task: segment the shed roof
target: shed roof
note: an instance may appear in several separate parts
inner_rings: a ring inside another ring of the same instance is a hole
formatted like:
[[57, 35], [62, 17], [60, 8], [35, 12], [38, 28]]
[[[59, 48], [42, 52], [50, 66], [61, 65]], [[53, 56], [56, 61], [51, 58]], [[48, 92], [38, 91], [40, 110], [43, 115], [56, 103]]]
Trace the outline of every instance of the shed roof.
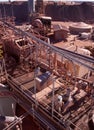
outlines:
[[53, 27], [54, 31], [58, 31], [63, 30], [68, 32], [69, 31], [68, 28], [59, 24], [57, 24], [53, 25]]

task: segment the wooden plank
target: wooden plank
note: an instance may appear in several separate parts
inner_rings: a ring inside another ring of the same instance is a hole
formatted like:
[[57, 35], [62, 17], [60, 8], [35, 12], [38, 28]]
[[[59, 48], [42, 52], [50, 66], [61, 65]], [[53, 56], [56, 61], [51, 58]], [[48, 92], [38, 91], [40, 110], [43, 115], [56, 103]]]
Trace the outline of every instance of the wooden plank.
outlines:
[[17, 81], [22, 84], [23, 84], [32, 80], [34, 76], [34, 72], [29, 72], [31, 73], [27, 73], [23, 75], [16, 78], [14, 79]]
[[26, 89], [27, 90], [33, 87], [34, 87], [34, 80], [31, 81], [22, 85], [21, 88], [25, 90]]
[[[45, 97], [45, 95], [49, 95], [47, 94], [51, 92], [53, 88], [53, 84], [50, 85], [44, 89], [37, 93], [36, 94], [36, 99], [39, 101], [43, 100]], [[55, 81], [54, 89], [57, 88], [61, 87], [60, 86], [60, 84], [59, 84], [56, 82]], [[32, 97], [35, 98], [35, 94], [33, 94]]]

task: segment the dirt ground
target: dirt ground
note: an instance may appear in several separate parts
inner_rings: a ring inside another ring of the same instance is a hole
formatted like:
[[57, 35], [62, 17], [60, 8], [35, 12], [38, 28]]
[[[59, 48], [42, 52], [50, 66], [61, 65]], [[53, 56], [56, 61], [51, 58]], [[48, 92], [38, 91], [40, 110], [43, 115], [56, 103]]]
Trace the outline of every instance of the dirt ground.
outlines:
[[[66, 42], [62, 41], [58, 43], [56, 43], [60, 46], [61, 44], [61, 47], [66, 48], [68, 46], [72, 45], [73, 44], [78, 46], [82, 48], [87, 47], [85, 46], [90, 46], [94, 48], [94, 41], [90, 40], [92, 39], [87, 39], [81, 40], [76, 37], [79, 35], [73, 35], [69, 33], [68, 36], [67, 41]], [[61, 21], [63, 22], [59, 21], [54, 21], [53, 20], [52, 25], [57, 24], [59, 24], [68, 28], [70, 27], [68, 26], [72, 24], [75, 22], [65, 22]]]

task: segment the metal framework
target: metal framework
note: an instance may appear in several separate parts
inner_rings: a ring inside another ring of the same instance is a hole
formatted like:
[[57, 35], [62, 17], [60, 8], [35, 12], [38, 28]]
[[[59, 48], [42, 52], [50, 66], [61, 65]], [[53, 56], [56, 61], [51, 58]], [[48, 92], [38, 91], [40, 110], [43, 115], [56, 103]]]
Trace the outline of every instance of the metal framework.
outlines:
[[[23, 36], [27, 38], [30, 42], [29, 43], [32, 49], [32, 45], [34, 45], [34, 52], [31, 51], [31, 55], [33, 58], [35, 65], [35, 71], [34, 76], [31, 80], [35, 80], [37, 73], [36, 71], [38, 66], [43, 66], [43, 65], [50, 69], [51, 72], [57, 72], [56, 61], [56, 56], [57, 58], [58, 54], [61, 59], [62, 60], [67, 59], [74, 64], [75, 62], [84, 66], [93, 71], [94, 71], [94, 59], [90, 57], [85, 56], [75, 53], [68, 51], [64, 49], [60, 50], [60, 49], [53, 46], [29, 33], [23, 31], [8, 23], [4, 21], [1, 21], [5, 24], [4, 25], [11, 29], [18, 34]], [[64, 129], [69, 126], [65, 125], [63, 119], [64, 119], [63, 116], [54, 109], [54, 102], [55, 86], [56, 81], [55, 78], [52, 79], [53, 81], [52, 89], [52, 104], [51, 106], [47, 104], [44, 101], [44, 106], [45, 104], [46, 108], [38, 102], [36, 90], [36, 82], [34, 82], [34, 92], [31, 91], [24, 87], [24, 84], [19, 83], [19, 82], [9, 75], [7, 75], [7, 80], [8, 84], [17, 92], [15, 94], [16, 98], [22, 101], [23, 105], [28, 112], [32, 115], [33, 112], [33, 114], [40, 123], [41, 124], [47, 128], [49, 125], [49, 129], [53, 130], [57, 130], [57, 129], [61, 130], [62, 128]], [[68, 120], [67, 119], [68, 124], [72, 124], [73, 126], [78, 127], [72, 122], [76, 122], [72, 119]], [[85, 111], [81, 114], [84, 114], [84, 112], [87, 112], [91, 107], [89, 103], [87, 108], [86, 106], [86, 111]], [[31, 111], [29, 111], [28, 107], [25, 106], [29, 106], [27, 105], [33, 106]], [[27, 104], [23, 102], [26, 100], [27, 102]], [[60, 86], [62, 84], [56, 83]], [[55, 114], [59, 115], [58, 116], [58, 119], [57, 117]], [[80, 128], [77, 129], [81, 130]], [[51, 112], [48, 111], [51, 110]], [[79, 117], [81, 116], [80, 114]], [[46, 120], [45, 118], [46, 115]], [[74, 67], [75, 69], [75, 66]], [[51, 117], [53, 118], [50, 118]]]
[[[39, 51], [39, 47], [40, 49], [42, 45], [44, 49], [45, 47], [45, 52], [47, 50], [54, 54], [58, 54], [63, 57], [71, 61], [75, 62], [84, 66], [94, 71], [94, 65], [93, 67], [94, 62], [94, 58], [86, 56], [72, 52], [67, 50], [63, 49], [62, 50], [55, 47], [50, 44], [46, 43], [48, 42], [42, 41], [42, 40], [27, 32], [25, 32], [8, 23], [4, 21], [1, 20], [5, 25], [6, 26], [11, 29], [15, 32], [19, 34], [20, 35], [24, 36], [28, 38], [30, 38], [35, 41], [35, 48], [38, 48]], [[33, 44], [31, 43], [30, 43], [31, 45]], [[38, 61], [38, 56], [37, 59]]]

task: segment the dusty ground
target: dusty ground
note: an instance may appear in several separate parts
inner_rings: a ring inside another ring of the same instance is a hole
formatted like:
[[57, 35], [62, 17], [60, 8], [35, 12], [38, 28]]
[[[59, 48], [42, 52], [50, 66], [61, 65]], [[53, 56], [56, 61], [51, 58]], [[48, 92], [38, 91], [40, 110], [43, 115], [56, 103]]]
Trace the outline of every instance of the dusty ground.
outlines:
[[[66, 42], [62, 41], [58, 43], [55, 44], [58, 44], [59, 47], [65, 48], [73, 44], [73, 42], [75, 46], [76, 45], [82, 48], [84, 48], [86, 46], [90, 46], [94, 47], [94, 43], [91, 39], [87, 40], [89, 39], [80, 40], [76, 37], [79, 35], [73, 35], [69, 33], [68, 37]], [[70, 27], [68, 26], [72, 24], [75, 22], [64, 22], [58, 21], [60, 22], [56, 21], [54, 21], [53, 20], [52, 25], [55, 24], [59, 24], [64, 26], [68, 28]]]

